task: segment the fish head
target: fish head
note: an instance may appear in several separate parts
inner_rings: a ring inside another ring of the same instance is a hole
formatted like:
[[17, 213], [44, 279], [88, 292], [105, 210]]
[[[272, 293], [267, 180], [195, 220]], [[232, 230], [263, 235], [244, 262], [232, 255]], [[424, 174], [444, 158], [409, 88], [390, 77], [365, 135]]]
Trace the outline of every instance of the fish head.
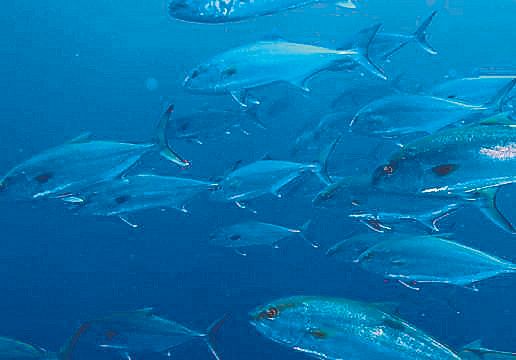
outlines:
[[199, 65], [190, 71], [190, 72], [186, 77], [183, 84], [184, 88], [189, 91], [195, 93], [221, 93], [225, 91], [228, 83], [237, 72], [236, 67], [225, 65], [221, 62], [215, 61], [211, 63], [206, 63]]
[[238, 243], [242, 242], [242, 235], [237, 231], [235, 231], [230, 228], [222, 228], [217, 230], [210, 235], [210, 243], [217, 246], [228, 247], [238, 247]]
[[169, 4], [169, 15], [174, 18], [189, 22], [212, 23], [216, 23], [224, 21], [229, 13], [232, 2], [226, 1], [196, 0], [172, 0]]
[[387, 191], [406, 193], [412, 192], [417, 193], [420, 191], [421, 187], [420, 185], [423, 180], [424, 174], [424, 169], [422, 164], [415, 159], [395, 159], [385, 164], [381, 165], [373, 172], [372, 183], [374, 187]]
[[274, 341], [288, 345], [295, 345], [306, 332], [309, 319], [308, 314], [308, 305], [303, 302], [301, 297], [291, 297], [277, 300], [267, 304], [260, 306], [249, 312], [249, 320], [251, 325], [255, 327], [257, 331], [266, 337]]
[[37, 171], [29, 173], [25, 171], [14, 171], [3, 177], [0, 181], [0, 192], [12, 194], [19, 198], [31, 198], [35, 197], [35, 194], [44, 194], [46, 189], [52, 188], [52, 183], [53, 173], [48, 171]]

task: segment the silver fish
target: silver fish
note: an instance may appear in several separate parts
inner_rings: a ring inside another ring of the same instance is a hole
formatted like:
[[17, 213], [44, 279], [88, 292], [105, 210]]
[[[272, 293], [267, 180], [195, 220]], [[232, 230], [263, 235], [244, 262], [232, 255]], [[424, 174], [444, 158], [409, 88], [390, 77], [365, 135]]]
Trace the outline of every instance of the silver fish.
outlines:
[[13, 339], [5, 337], [0, 337], [0, 359], [5, 360], [58, 360], [58, 354], [50, 352], [38, 347]]
[[346, 299], [309, 296], [295, 296], [276, 300], [258, 307], [250, 312], [250, 322], [260, 334], [277, 343], [319, 359], [334, 360], [348, 359], [359, 360], [370, 360], [374, 359], [391, 360], [460, 360], [459, 356], [447, 347], [420, 330], [401, 319], [383, 311], [381, 305], [371, 304]]
[[330, 0], [172, 0], [169, 5], [169, 14], [174, 18], [188, 22], [209, 23], [222, 23], [240, 21], [255, 17], [272, 14], [287, 10], [305, 6], [317, 3], [335, 3], [336, 6], [347, 8], [357, 8], [353, 0], [342, 1]]
[[[276, 248], [282, 240], [296, 236], [308, 242], [306, 235], [310, 222], [305, 223], [300, 229], [288, 228], [283, 226], [267, 223], [255, 221], [249, 221], [220, 228], [213, 233], [210, 237], [210, 242], [214, 245], [235, 249], [240, 254], [246, 255], [241, 249], [256, 246], [272, 246]], [[314, 241], [309, 243], [314, 247], [319, 247]]]
[[96, 140], [80, 137], [61, 145], [38, 154], [16, 166], [0, 179], [0, 190], [12, 193], [14, 197], [21, 199], [34, 199], [50, 197], [58, 197], [64, 194], [73, 193], [93, 184], [114, 178], [122, 174], [131, 167], [144, 155], [152, 151], [159, 151], [162, 156], [181, 167], [189, 166], [188, 162], [182, 158], [169, 147], [165, 132], [174, 106], [170, 106], [163, 115], [159, 123], [156, 141], [152, 143], [136, 143]]
[[328, 70], [347, 67], [351, 64], [359, 63], [372, 73], [383, 78], [385, 77], [380, 69], [370, 62], [368, 55], [368, 47], [381, 25], [375, 25], [362, 31], [350, 49], [339, 48], [335, 50], [312, 45], [289, 42], [282, 40], [263, 41], [229, 50], [198, 66], [189, 73], [184, 82], [184, 87], [191, 92], [210, 93], [230, 93], [239, 104], [245, 107], [253, 103], [259, 103], [259, 101], [249, 99], [247, 90], [279, 82], [287, 82], [308, 92], [307, 81], [318, 73]]
[[213, 337], [220, 327], [225, 318], [223, 318], [215, 322], [204, 332], [192, 330], [176, 322], [155, 315], [151, 308], [146, 308], [135, 311], [111, 314], [105, 317], [88, 321], [82, 324], [76, 332], [69, 340], [64, 349], [62, 357], [66, 360], [72, 359], [72, 355], [78, 345], [81, 341], [92, 344], [103, 349], [109, 349], [117, 352], [126, 359], [130, 360], [132, 355], [154, 353], [170, 354], [172, 349], [192, 340], [199, 339], [205, 342], [215, 359], [220, 360], [212, 344]]
[[500, 259], [464, 245], [434, 236], [427, 235], [412, 237], [401, 237], [397, 239], [389, 239], [373, 246], [359, 256], [358, 262], [364, 269], [391, 279], [397, 280], [404, 284], [413, 283], [440, 283], [461, 286], [466, 286], [491, 277], [506, 273], [516, 273], [516, 265], [508, 261]]
[[418, 132], [433, 133], [438, 130], [457, 123], [461, 124], [468, 123], [487, 117], [502, 111], [508, 95], [516, 83], [516, 79], [507, 84], [489, 101], [482, 105], [471, 105], [453, 100], [424, 95], [393, 95], [376, 100], [360, 109], [351, 120], [350, 129], [360, 134], [389, 137], [397, 137]]

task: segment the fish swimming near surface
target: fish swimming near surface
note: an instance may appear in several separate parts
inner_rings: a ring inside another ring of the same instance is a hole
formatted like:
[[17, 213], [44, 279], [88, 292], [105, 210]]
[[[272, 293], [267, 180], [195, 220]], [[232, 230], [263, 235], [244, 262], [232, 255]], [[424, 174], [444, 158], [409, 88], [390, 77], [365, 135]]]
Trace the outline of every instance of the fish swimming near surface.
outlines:
[[75, 205], [79, 213], [100, 216], [117, 216], [132, 227], [138, 227], [127, 218], [130, 214], [147, 209], [158, 208], [165, 208], [177, 210], [183, 212], [187, 212], [186, 203], [202, 193], [215, 190], [218, 185], [214, 183], [185, 178], [147, 174], [138, 174], [115, 179], [100, 183], [76, 194], [72, 194], [63, 198], [64, 201]]
[[357, 63], [361, 65], [370, 72], [382, 78], [386, 78], [383, 72], [368, 59], [368, 48], [372, 40], [378, 31], [380, 24], [361, 30], [350, 48], [331, 49], [317, 46], [290, 42], [279, 39], [262, 41], [232, 49], [216, 56], [192, 70], [185, 79], [184, 86], [188, 91], [211, 94], [229, 93], [241, 106], [246, 107], [251, 104], [259, 104], [258, 100], [249, 98], [248, 90], [261, 87], [279, 82], [286, 82], [305, 91], [309, 91], [308, 82], [314, 75], [327, 70], [339, 70], [348, 68]]
[[36, 155], [13, 168], [0, 179], [0, 191], [4, 192], [9, 191], [15, 198], [28, 200], [53, 197], [59, 197], [65, 194], [73, 193], [93, 184], [118, 177], [134, 165], [144, 155], [153, 151], [159, 151], [162, 156], [177, 165], [184, 167], [189, 166], [189, 162], [183, 159], [169, 147], [165, 132], [174, 106], [170, 106], [163, 115], [159, 123], [155, 142], [143, 143], [134, 143], [103, 140], [91, 140], [86, 137], [80, 137]]
[[[468, 77], [452, 79], [442, 82], [434, 86], [430, 91], [431, 95], [442, 98], [454, 100], [471, 104], [484, 104], [487, 102], [508, 82], [516, 78], [516, 74], [511, 75], [482, 75], [475, 77]], [[511, 90], [511, 94], [515, 93]]]
[[319, 3], [325, 3], [334, 4], [339, 7], [348, 8], [357, 8], [353, 0], [342, 1], [334, 0], [172, 0], [169, 4], [169, 13], [171, 17], [188, 22], [209, 23], [223, 23], [239, 21], [255, 17], [272, 14], [287, 10]]
[[26, 343], [13, 339], [5, 337], [0, 337], [0, 359], [3, 360], [56, 360], [60, 359], [59, 354], [47, 351], [39, 347]]
[[233, 170], [225, 176], [219, 184], [218, 190], [212, 193], [212, 199], [225, 202], [232, 202], [242, 208], [246, 207], [246, 203], [250, 200], [266, 195], [271, 194], [275, 196], [281, 197], [281, 191], [305, 175], [310, 174], [316, 174], [323, 183], [327, 184], [331, 183], [327, 170], [328, 159], [332, 153], [339, 139], [337, 139], [321, 153], [319, 163], [301, 163], [279, 160], [260, 160]]
[[510, 262], [490, 255], [483, 252], [437, 236], [426, 235], [424, 236], [407, 236], [394, 239], [389, 239], [373, 246], [360, 255], [357, 260], [358, 264], [366, 270], [383, 276], [387, 278], [396, 280], [408, 287], [415, 287], [419, 283], [438, 283], [455, 285], [464, 287], [501, 274], [516, 272], [516, 265]]
[[337, 360], [345, 359], [364, 360], [380, 359], [386, 360], [460, 360], [459, 356], [453, 351], [430, 336], [403, 320], [383, 310], [387, 305], [366, 303], [340, 298], [330, 298], [311, 296], [295, 296], [279, 299], [258, 307], [249, 313], [250, 322], [260, 334], [275, 342], [318, 359]]
[[501, 114], [468, 126], [447, 129], [411, 142], [392, 155], [388, 163], [377, 168], [373, 176], [373, 185], [386, 191], [436, 195], [451, 195], [460, 196], [471, 201], [475, 205], [498, 226], [511, 233], [516, 232], [510, 221], [501, 214], [496, 205], [496, 198], [499, 187], [516, 182], [516, 124], [507, 114]]
[[416, 95], [400, 94], [389, 96], [376, 100], [365, 106], [357, 112], [350, 122], [350, 131], [365, 135], [388, 137], [398, 137], [413, 133], [426, 133], [430, 134], [451, 125], [469, 123], [488, 117], [503, 111], [503, 107], [509, 94], [516, 84], [516, 78], [505, 84], [491, 100], [482, 105], [472, 105], [460, 102], [453, 99], [440, 98], [428, 95]]
[[283, 226], [267, 223], [255, 221], [249, 221], [220, 228], [213, 233], [210, 237], [210, 241], [213, 245], [225, 247], [234, 249], [238, 253], [242, 255], [247, 255], [243, 249], [256, 246], [268, 246], [279, 247], [280, 242], [288, 238], [297, 237], [309, 243], [314, 247], [318, 247], [318, 244], [314, 242], [309, 242], [306, 236], [310, 222], [309, 220], [300, 229], [288, 228]]
[[63, 360], [71, 360], [74, 351], [81, 342], [94, 345], [99, 348], [114, 351], [127, 360], [131, 360], [134, 355], [157, 353], [169, 355], [174, 348], [193, 340], [198, 339], [204, 341], [215, 359], [220, 359], [212, 344], [215, 334], [220, 328], [225, 318], [216, 321], [204, 332], [192, 330], [174, 321], [155, 315], [151, 308], [145, 308], [135, 311], [112, 314], [102, 318], [88, 321], [82, 324], [72, 337], [68, 341], [63, 350]]
[[516, 353], [512, 352], [501, 351], [490, 349], [483, 347], [481, 341], [477, 340], [467, 345], [462, 348], [459, 354], [462, 360], [512, 360], [516, 359]]

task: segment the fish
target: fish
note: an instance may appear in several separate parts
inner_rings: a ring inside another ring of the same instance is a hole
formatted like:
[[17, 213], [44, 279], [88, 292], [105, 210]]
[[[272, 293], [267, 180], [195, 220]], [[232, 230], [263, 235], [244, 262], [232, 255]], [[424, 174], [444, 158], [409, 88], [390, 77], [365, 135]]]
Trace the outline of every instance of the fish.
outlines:
[[169, 15], [176, 19], [188, 22], [217, 24], [220, 23], [237, 22], [256, 17], [273, 14], [288, 10], [319, 3], [334, 3], [337, 7], [356, 9], [355, 1], [351, 0], [344, 1], [326, 0], [172, 0], [169, 4]]
[[409, 287], [414, 287], [418, 284], [431, 283], [439, 283], [465, 287], [486, 279], [502, 274], [512, 273], [516, 272], [516, 265], [510, 262], [485, 253], [481, 251], [443, 238], [436, 235], [424, 235], [422, 236], [409, 236], [386, 240], [375, 245], [365, 251], [358, 257], [357, 262], [363, 269], [383, 276], [388, 279], [393, 279]]
[[512, 352], [501, 351], [489, 349], [483, 347], [481, 341], [477, 340], [463, 347], [462, 348], [459, 354], [462, 360], [512, 360], [516, 359], [516, 353]]
[[279, 344], [319, 359], [336, 360], [340, 359], [369, 360], [373, 359], [392, 360], [461, 360], [454, 351], [402, 319], [383, 310], [386, 306], [379, 304], [361, 302], [342, 298], [332, 298], [313, 296], [294, 296], [278, 299], [249, 311], [249, 322], [261, 335]]
[[[516, 79], [516, 74], [512, 75], [482, 75], [474, 77], [467, 77], [448, 80], [431, 87], [430, 94], [437, 97], [454, 100], [471, 104], [476, 104], [480, 105], [490, 100], [494, 94], [510, 80]], [[515, 93], [512, 90], [510, 94]]]
[[388, 191], [435, 195], [453, 195], [463, 197], [479, 208], [490, 220], [509, 233], [516, 233], [511, 223], [497, 208], [496, 199], [499, 187], [516, 182], [516, 125], [507, 113], [503, 113], [468, 126], [446, 129], [410, 142], [390, 156], [388, 163], [381, 165], [374, 171], [372, 182], [375, 187]]
[[16, 199], [29, 200], [56, 197], [69, 193], [74, 193], [86, 187], [106, 180], [113, 179], [124, 173], [146, 154], [150, 152], [157, 151], [166, 159], [183, 168], [190, 166], [189, 162], [185, 160], [170, 147], [165, 133], [174, 108], [171, 104], [162, 116], [159, 122], [156, 141], [147, 143], [134, 143], [105, 140], [92, 140], [87, 137], [81, 136], [66, 143], [42, 152], [15, 166], [0, 178], [0, 192], [10, 192]]
[[363, 107], [356, 113], [350, 123], [350, 130], [359, 134], [395, 138], [414, 133], [422, 133], [431, 134], [450, 125], [470, 123], [496, 114], [503, 111], [503, 107], [509, 94], [516, 84], [516, 78], [501, 88], [491, 100], [482, 105], [471, 105], [451, 99], [446, 99], [428, 95], [397, 94], [378, 99]]
[[359, 221], [372, 230], [381, 233], [387, 232], [395, 229], [393, 225], [405, 222], [416, 222], [422, 225], [430, 232], [438, 232], [440, 221], [467, 205], [466, 201], [460, 197], [445, 195], [437, 196], [430, 194], [416, 194], [399, 191], [395, 192], [386, 191], [373, 187], [369, 176], [349, 176], [340, 179], [329, 185], [318, 193], [312, 202], [317, 207], [326, 206], [331, 202], [333, 207], [342, 208], [342, 204], [348, 208], [352, 205], [348, 212], [348, 217]]
[[0, 337], [0, 359], [7, 360], [57, 360], [59, 359], [58, 354], [54, 353], [33, 345], [10, 338], [6, 337]]
[[391, 238], [391, 234], [386, 234], [374, 232], [363, 233], [353, 234], [345, 239], [334, 244], [334, 245], [327, 249], [326, 256], [331, 257], [348, 262], [355, 262], [361, 254], [369, 248], [378, 243]]
[[298, 229], [286, 227], [269, 223], [254, 221], [246, 221], [248, 222], [239, 223], [217, 229], [210, 237], [210, 243], [214, 245], [233, 249], [238, 253], [242, 255], [247, 255], [242, 248], [246, 248], [256, 246], [271, 246], [277, 248], [282, 240], [293, 237], [298, 237], [307, 242], [316, 249], [319, 245], [317, 243], [308, 241], [306, 235], [311, 221], [306, 222], [302, 227]]
[[229, 202], [235, 203], [238, 207], [245, 208], [247, 201], [271, 194], [278, 197], [282, 196], [281, 191], [307, 174], [316, 174], [323, 184], [329, 184], [331, 181], [327, 172], [327, 166], [328, 160], [335, 148], [339, 139], [332, 143], [321, 153], [319, 162], [315, 163], [300, 163], [282, 160], [259, 160], [235, 169], [227, 174], [219, 183], [218, 189], [212, 193], [211, 198], [216, 201]]
[[[435, 55], [439, 52], [428, 42], [428, 35], [427, 31], [434, 18], [437, 14], [437, 11], [433, 11], [419, 26], [414, 33], [410, 34], [379, 32], [375, 37], [371, 45], [370, 44], [369, 54], [372, 59], [383, 60], [387, 60], [400, 50], [410, 43], [415, 43], [430, 55]], [[343, 46], [350, 44], [351, 40]]]
[[252, 111], [236, 111], [226, 110], [208, 109], [206, 110], [200, 110], [175, 119], [173, 137], [175, 139], [182, 140], [201, 145], [210, 141], [218, 141], [224, 136], [228, 136], [235, 133], [240, 133], [244, 135], [250, 135], [253, 129], [259, 128], [263, 130], [266, 126], [260, 121]]
[[127, 216], [133, 213], [148, 209], [159, 208], [165, 208], [177, 210], [183, 212], [187, 212], [186, 203], [202, 193], [215, 190], [219, 184], [186, 178], [148, 174], [137, 174], [111, 180], [98, 184], [76, 194], [72, 194], [62, 199], [64, 201], [74, 205], [79, 213], [97, 216], [114, 216], [118, 217], [130, 225], [137, 226], [128, 220]]
[[158, 353], [169, 355], [174, 348], [196, 339], [204, 341], [210, 352], [216, 360], [220, 360], [213, 344], [215, 334], [219, 330], [226, 318], [225, 316], [211, 324], [206, 331], [202, 332], [190, 329], [174, 321], [156, 315], [151, 307], [138, 310], [111, 314], [101, 318], [84, 322], [70, 338], [64, 347], [63, 354], [63, 360], [71, 360], [74, 352], [81, 341], [94, 345], [99, 348], [115, 351], [125, 359], [130, 360], [135, 355]]
[[305, 92], [309, 91], [308, 81], [318, 73], [328, 70], [344, 70], [352, 64], [358, 63], [373, 74], [382, 78], [386, 78], [382, 70], [372, 63], [368, 57], [368, 47], [381, 25], [377, 24], [361, 31], [355, 40], [351, 48], [342, 48], [332, 49], [306, 44], [290, 42], [282, 39], [270, 40], [265, 40], [228, 50], [195, 67], [185, 79], [183, 85], [186, 90], [193, 93], [216, 94], [229, 93], [237, 103], [244, 107], [261, 102], [249, 96], [247, 91], [279, 82], [289, 83]]

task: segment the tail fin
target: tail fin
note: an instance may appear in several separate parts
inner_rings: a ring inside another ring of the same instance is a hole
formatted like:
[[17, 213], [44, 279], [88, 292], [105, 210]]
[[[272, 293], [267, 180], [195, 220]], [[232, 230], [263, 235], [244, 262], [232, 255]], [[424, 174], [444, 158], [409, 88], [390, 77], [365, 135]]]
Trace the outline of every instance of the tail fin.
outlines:
[[341, 136], [339, 136], [326, 148], [320, 153], [319, 166], [317, 174], [322, 182], [327, 185], [329, 185], [333, 182], [330, 177], [328, 173], [328, 161], [330, 157], [333, 153], [337, 145], [341, 138]]
[[414, 33], [414, 37], [420, 47], [428, 53], [432, 55], [436, 55], [438, 53], [428, 41], [427, 36], [427, 30], [433, 19], [437, 13], [437, 11], [433, 11], [429, 17], [427, 17]]
[[184, 159], [178, 154], [169, 146], [167, 137], [166, 133], [170, 120], [172, 114], [174, 109], [174, 105], [170, 105], [167, 109], [163, 114], [158, 124], [157, 131], [157, 135], [156, 142], [159, 147], [161, 156], [179, 166], [184, 168], [190, 166], [190, 163]]
[[516, 79], [512, 79], [511, 81], [498, 91], [492, 99], [485, 104], [485, 107], [492, 109], [498, 112], [502, 112], [504, 104], [508, 101], [508, 96], [515, 86], [516, 84]]
[[60, 360], [72, 360], [72, 354], [79, 340], [84, 333], [90, 328], [92, 324], [87, 322], [80, 326], [76, 332], [68, 339], [66, 343], [62, 346], [57, 354], [57, 358]]
[[297, 233], [302, 239], [313, 247], [315, 248], [319, 248], [320, 246], [320, 244], [316, 242], [309, 240], [307, 236], [307, 233], [312, 222], [312, 220], [309, 220], [305, 222], [299, 230], [294, 230], [293, 232]]
[[216, 333], [218, 332], [225, 321], [227, 320], [228, 316], [226, 313], [224, 316], [218, 319], [211, 324], [206, 331], [206, 333], [204, 337], [204, 340], [210, 352], [216, 360], [220, 360], [220, 358], [213, 345]]
[[488, 188], [478, 192], [476, 202], [476, 204], [484, 215], [496, 225], [505, 231], [512, 234], [516, 234], [516, 230], [512, 224], [500, 211], [497, 207], [496, 201], [496, 197], [499, 187], [494, 187], [492, 188]]
[[[388, 78], [384, 73], [382, 69], [372, 62], [369, 56], [369, 48], [374, 38], [381, 26], [381, 24], [377, 24], [370, 27], [362, 30], [357, 34], [353, 43], [351, 50], [355, 51], [354, 60], [368, 71], [373, 74], [385, 80]], [[342, 48], [337, 50], [343, 50]]]

